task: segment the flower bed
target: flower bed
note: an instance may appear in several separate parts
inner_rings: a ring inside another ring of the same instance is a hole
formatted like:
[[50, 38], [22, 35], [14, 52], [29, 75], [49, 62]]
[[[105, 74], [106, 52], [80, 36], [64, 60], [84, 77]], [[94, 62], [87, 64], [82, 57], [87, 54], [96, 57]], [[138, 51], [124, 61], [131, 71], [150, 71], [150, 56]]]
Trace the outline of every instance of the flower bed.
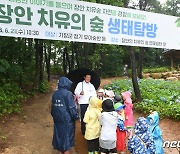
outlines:
[[[166, 81], [162, 80], [146, 79], [141, 79], [143, 80], [138, 80], [141, 93], [143, 100], [142, 102], [135, 102], [134, 109], [143, 113], [148, 114], [153, 110], [155, 110], [159, 112], [161, 118], [167, 117], [173, 119], [180, 120], [180, 81]], [[120, 94], [121, 92], [129, 90], [132, 91], [132, 99], [135, 100], [134, 93], [131, 80], [117, 80], [110, 84], [105, 86], [104, 88], [111, 89], [116, 93]]]

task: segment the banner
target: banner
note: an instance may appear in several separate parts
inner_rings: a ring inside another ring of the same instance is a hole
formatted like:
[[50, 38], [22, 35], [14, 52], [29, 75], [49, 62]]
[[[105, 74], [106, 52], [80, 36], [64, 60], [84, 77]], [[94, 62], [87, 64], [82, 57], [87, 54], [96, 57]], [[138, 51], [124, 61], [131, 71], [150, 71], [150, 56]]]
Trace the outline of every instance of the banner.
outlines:
[[147, 47], [174, 49], [180, 49], [180, 18], [176, 17], [136, 10], [112, 6], [73, 0], [0, 0], [0, 36], [7, 36], [18, 37], [33, 38], [53, 40], [58, 40], [82, 42], [123, 45]]

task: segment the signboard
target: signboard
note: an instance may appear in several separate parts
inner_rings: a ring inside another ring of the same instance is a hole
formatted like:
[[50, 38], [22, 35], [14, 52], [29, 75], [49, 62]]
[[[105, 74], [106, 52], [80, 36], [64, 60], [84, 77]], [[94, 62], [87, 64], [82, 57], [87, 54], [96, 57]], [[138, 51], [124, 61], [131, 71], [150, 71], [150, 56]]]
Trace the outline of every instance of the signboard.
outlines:
[[180, 49], [180, 19], [177, 17], [170, 16], [142, 11], [112, 6], [93, 3], [71, 0], [0, 0], [0, 36], [8, 36], [17, 37], [34, 38], [54, 40], [85, 42], [107, 44], [125, 45], [134, 46], [150, 47], [159, 48]]

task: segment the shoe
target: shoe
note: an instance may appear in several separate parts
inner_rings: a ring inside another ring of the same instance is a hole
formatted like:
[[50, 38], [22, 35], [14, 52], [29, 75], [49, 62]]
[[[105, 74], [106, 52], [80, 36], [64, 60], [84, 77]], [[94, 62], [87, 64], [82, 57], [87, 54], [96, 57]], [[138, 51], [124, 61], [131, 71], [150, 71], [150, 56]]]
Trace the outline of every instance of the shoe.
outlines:
[[88, 152], [88, 154], [93, 154], [93, 152]]
[[95, 151], [94, 154], [99, 154], [99, 152], [97, 151]]

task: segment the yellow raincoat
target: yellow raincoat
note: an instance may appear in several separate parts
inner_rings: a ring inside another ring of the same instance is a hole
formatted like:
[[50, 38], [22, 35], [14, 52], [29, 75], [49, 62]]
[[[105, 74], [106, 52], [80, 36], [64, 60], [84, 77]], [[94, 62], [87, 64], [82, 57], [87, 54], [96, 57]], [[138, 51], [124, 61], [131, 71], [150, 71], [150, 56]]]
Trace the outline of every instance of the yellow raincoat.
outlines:
[[91, 97], [90, 101], [89, 102], [89, 106], [86, 112], [83, 120], [86, 124], [86, 126], [85, 139], [89, 140], [93, 140], [94, 139], [99, 138], [100, 134], [100, 127], [101, 129], [99, 119], [101, 114], [100, 110], [98, 108], [98, 103], [99, 99], [96, 97]]

